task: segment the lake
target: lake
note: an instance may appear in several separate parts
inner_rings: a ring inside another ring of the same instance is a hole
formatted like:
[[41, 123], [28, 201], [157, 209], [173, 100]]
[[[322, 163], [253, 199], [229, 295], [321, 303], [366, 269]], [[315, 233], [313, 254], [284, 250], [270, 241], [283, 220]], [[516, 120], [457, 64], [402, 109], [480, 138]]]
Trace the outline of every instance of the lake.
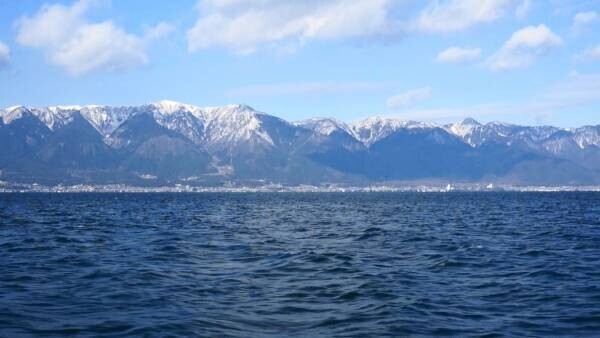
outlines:
[[0, 194], [0, 337], [55, 336], [144, 336], [271, 337], [458, 336], [462, 337], [541, 336], [591, 336], [600, 334], [600, 193], [209, 193], [187, 194]]

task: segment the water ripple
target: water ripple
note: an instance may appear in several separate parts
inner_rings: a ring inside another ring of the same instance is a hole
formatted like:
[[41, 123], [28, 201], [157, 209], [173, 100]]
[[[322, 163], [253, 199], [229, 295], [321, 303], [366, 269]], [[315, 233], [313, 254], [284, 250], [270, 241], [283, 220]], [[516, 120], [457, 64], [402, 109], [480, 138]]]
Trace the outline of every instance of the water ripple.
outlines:
[[177, 336], [286, 337], [443, 336], [480, 337], [526, 336], [596, 336], [600, 327], [600, 193], [479, 193], [423, 194], [398, 193], [308, 194], [0, 194], [0, 337], [41, 336]]

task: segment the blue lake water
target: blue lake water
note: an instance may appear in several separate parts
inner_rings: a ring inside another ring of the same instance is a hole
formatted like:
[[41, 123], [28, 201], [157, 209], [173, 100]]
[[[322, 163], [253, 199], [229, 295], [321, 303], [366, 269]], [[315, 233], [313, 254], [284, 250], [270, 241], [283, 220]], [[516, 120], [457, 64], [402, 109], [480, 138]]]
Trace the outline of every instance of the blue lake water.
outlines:
[[0, 337], [55, 336], [148, 336], [271, 337], [458, 336], [462, 337], [541, 336], [600, 336], [600, 193], [300, 193], [196, 194], [0, 194]]

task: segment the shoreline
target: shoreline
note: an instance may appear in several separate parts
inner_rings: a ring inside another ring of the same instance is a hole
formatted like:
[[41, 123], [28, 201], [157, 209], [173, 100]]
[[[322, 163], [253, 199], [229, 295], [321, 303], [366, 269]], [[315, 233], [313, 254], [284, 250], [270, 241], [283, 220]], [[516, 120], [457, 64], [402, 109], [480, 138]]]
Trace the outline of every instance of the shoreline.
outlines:
[[213, 187], [190, 186], [184, 185], [145, 187], [121, 185], [61, 185], [51, 186], [15, 184], [11, 186], [0, 187], [0, 193], [121, 193], [382, 193], [386, 192], [393, 193], [440, 193], [463, 192], [600, 192], [600, 186], [593, 185], [585, 186], [533, 186], [501, 185], [495, 186], [474, 184], [422, 185], [404, 185], [400, 186], [386, 185], [364, 186], [324, 186], [302, 185], [295, 186], [273, 185], [255, 186]]

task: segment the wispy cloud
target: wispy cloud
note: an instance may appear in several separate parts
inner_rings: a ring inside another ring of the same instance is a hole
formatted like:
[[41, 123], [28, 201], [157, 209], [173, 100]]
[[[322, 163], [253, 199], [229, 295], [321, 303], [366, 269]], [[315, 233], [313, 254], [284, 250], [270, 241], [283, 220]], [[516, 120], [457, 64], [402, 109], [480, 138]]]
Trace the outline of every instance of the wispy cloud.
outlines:
[[555, 47], [562, 45], [562, 39], [551, 31], [546, 25], [541, 24], [537, 26], [529, 26], [514, 32], [510, 38], [488, 61], [489, 68], [498, 71], [530, 67], [540, 55]]
[[388, 116], [408, 120], [428, 121], [441, 123], [453, 121], [470, 117], [477, 118], [484, 118], [487, 116], [492, 116], [497, 115], [501, 112], [508, 111], [508, 106], [500, 104], [480, 104], [482, 105], [477, 105], [462, 107], [456, 107], [425, 109], [408, 109], [401, 112], [397, 112], [386, 115]]
[[600, 45], [595, 45], [597, 46], [593, 46], [586, 49], [582, 52], [574, 56], [575, 61], [579, 62], [583, 62], [600, 61]]
[[6, 67], [10, 63], [11, 55], [10, 48], [5, 44], [1, 42], [0, 43], [0, 69], [2, 69]]
[[425, 87], [407, 91], [403, 93], [390, 97], [387, 101], [387, 105], [389, 109], [397, 109], [407, 107], [424, 100], [431, 96], [431, 88]]
[[437, 62], [450, 63], [462, 63], [475, 60], [481, 56], [481, 48], [467, 48], [455, 47], [451, 47], [442, 51], [437, 55], [436, 60]]
[[593, 11], [588, 11], [586, 12], [579, 12], [574, 16], [572, 28], [575, 33], [578, 34], [582, 32], [586, 26], [596, 22], [600, 22], [600, 16], [597, 12]]
[[394, 84], [383, 82], [358, 82], [309, 82], [287, 83], [260, 85], [256, 85], [234, 88], [226, 91], [226, 95], [235, 97], [244, 96], [273, 96], [290, 95], [299, 96], [345, 93], [354, 93], [371, 92], [381, 90], [388, 89]]
[[173, 24], [166, 22], [161, 22], [153, 26], [146, 26], [144, 29], [144, 37], [143, 35], [144, 40], [149, 42], [155, 40], [163, 39], [175, 32], [176, 28]]
[[421, 31], [430, 32], [445, 33], [458, 31], [466, 29], [478, 24], [491, 22], [501, 17], [514, 2], [513, 0], [447, 0], [443, 1], [431, 1], [427, 7], [421, 11], [416, 23], [416, 27]]
[[572, 74], [562, 81], [555, 83], [544, 88], [526, 100], [518, 102], [496, 102], [458, 107], [442, 107], [422, 110], [416, 109], [408, 109], [392, 115], [401, 118], [428, 121], [445, 122], [470, 117], [485, 119], [489, 117], [496, 118], [508, 118], [515, 116], [522, 118], [527, 116], [539, 122], [544, 120], [544, 117], [570, 112], [574, 108], [588, 105], [600, 102], [600, 73], [591, 73], [589, 74]]
[[534, 101], [541, 102], [538, 106], [545, 107], [552, 109], [566, 108], [600, 101], [600, 73], [581, 74], [575, 73], [570, 75], [567, 79], [559, 83], [552, 85], [542, 92]]
[[515, 14], [518, 19], [525, 19], [531, 10], [533, 6], [532, 5], [532, 0], [522, 0], [520, 4], [515, 10]]

